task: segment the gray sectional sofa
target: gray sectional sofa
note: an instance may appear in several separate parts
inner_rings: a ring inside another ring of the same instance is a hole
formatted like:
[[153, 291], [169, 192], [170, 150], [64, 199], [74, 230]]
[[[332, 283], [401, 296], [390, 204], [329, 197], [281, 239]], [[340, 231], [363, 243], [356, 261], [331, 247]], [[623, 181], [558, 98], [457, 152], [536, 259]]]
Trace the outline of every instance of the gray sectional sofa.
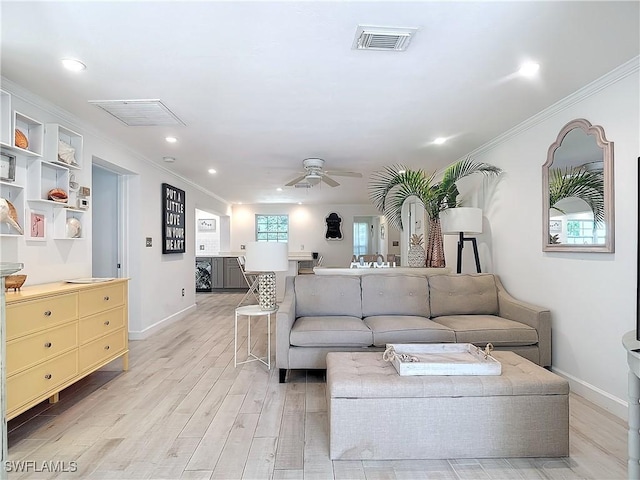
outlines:
[[276, 365], [280, 370], [280, 383], [284, 382], [288, 369], [326, 369], [326, 353], [340, 351], [382, 351], [387, 343], [470, 343], [482, 347], [491, 342], [497, 350], [510, 350], [542, 366], [551, 366], [551, 326], [549, 310], [517, 300], [506, 291], [497, 276], [492, 274], [447, 274], [427, 276], [388, 273], [384, 275], [345, 276], [337, 275], [301, 275], [287, 278], [284, 298], [276, 315]]

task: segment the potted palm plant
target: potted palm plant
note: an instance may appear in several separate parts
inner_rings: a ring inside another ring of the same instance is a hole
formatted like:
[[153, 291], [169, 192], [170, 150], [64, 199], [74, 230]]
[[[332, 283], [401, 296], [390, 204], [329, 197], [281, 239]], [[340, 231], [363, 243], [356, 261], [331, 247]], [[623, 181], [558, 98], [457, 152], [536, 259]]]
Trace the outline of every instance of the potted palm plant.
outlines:
[[501, 169], [486, 163], [473, 161], [468, 157], [451, 165], [443, 171], [441, 181], [436, 181], [436, 172], [429, 174], [422, 170], [410, 170], [401, 165], [386, 167], [381, 171], [373, 174], [369, 186], [370, 198], [377, 209], [384, 214], [391, 225], [402, 231], [402, 207], [405, 201], [415, 195], [424, 206], [428, 219], [427, 243], [425, 250], [427, 267], [445, 267], [444, 249], [440, 223], [440, 213], [447, 208], [454, 208], [458, 206], [458, 189], [455, 183], [463, 178], [476, 173], [482, 173], [486, 175], [497, 175], [501, 173]]

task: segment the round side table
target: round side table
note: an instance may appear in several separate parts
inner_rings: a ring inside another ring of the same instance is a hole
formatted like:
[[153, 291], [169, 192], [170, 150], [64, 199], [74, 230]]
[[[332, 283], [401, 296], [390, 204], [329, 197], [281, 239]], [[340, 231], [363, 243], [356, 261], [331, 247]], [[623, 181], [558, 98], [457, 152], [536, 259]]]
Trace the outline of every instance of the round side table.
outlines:
[[[259, 305], [247, 305], [235, 309], [234, 342], [234, 366], [255, 361], [259, 361], [265, 365], [270, 369], [271, 351], [271, 315], [277, 311], [277, 307], [272, 310], [262, 310]], [[267, 316], [267, 355], [266, 360], [251, 353], [251, 317], [263, 317]], [[247, 317], [247, 360], [241, 362], [237, 362], [238, 323], [238, 318], [242, 315]]]

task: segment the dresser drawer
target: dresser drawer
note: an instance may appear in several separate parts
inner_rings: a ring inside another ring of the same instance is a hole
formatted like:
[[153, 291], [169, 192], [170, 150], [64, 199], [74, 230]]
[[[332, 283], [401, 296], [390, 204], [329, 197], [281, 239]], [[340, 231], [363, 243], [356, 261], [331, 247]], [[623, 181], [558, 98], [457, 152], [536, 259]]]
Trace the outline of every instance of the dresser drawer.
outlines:
[[125, 311], [123, 306], [109, 311], [81, 319], [79, 326], [79, 332], [80, 343], [83, 344], [89, 341], [124, 327], [125, 323]]
[[37, 332], [78, 318], [78, 297], [76, 292], [71, 294], [59, 295], [26, 302], [21, 302], [11, 303], [6, 305], [6, 330], [7, 340], [11, 340], [21, 336]]
[[117, 284], [80, 291], [79, 296], [79, 313], [80, 317], [88, 316], [108, 310], [124, 304], [125, 302], [125, 283], [117, 283]]
[[61, 326], [52, 328], [42, 332], [23, 337], [7, 342], [6, 359], [6, 374], [8, 376], [49, 359], [74, 348], [78, 347], [78, 339], [77, 322], [72, 322]]
[[37, 398], [42, 397], [46, 398], [47, 393], [55, 390], [61, 385], [76, 376], [78, 371], [77, 350], [69, 352], [30, 369], [12, 376], [7, 379], [7, 413]]
[[122, 329], [93, 341], [79, 348], [79, 356], [80, 370], [83, 371], [103, 362], [126, 350], [126, 331]]

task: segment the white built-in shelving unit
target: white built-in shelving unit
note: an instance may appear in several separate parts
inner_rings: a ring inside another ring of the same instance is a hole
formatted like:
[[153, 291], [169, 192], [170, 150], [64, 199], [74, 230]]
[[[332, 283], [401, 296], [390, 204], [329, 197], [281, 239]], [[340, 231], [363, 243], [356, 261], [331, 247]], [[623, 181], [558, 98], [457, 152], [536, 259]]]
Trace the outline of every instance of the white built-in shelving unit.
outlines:
[[[0, 197], [8, 199], [16, 210], [18, 222], [23, 228], [27, 240], [37, 240], [29, 234], [31, 212], [35, 211], [45, 216], [46, 226], [45, 230], [46, 238], [36, 238], [41, 241], [50, 238], [57, 240], [78, 240], [84, 236], [81, 227], [79, 236], [73, 236], [74, 226], [83, 224], [84, 209], [76, 208], [78, 184], [73, 181], [75, 174], [82, 168], [83, 156], [83, 136], [76, 132], [59, 124], [44, 124], [20, 112], [12, 110], [11, 95], [7, 92], [0, 90], [0, 148], [3, 154], [15, 158], [15, 179], [0, 180]], [[60, 142], [64, 142], [75, 150], [73, 160], [65, 161], [58, 156]], [[68, 194], [68, 201], [64, 203], [49, 199], [49, 192], [53, 189], [62, 189]], [[6, 223], [0, 223], [0, 236], [8, 236], [21, 237], [22, 235]], [[26, 149], [15, 146], [15, 129], [19, 130], [29, 139]]]

